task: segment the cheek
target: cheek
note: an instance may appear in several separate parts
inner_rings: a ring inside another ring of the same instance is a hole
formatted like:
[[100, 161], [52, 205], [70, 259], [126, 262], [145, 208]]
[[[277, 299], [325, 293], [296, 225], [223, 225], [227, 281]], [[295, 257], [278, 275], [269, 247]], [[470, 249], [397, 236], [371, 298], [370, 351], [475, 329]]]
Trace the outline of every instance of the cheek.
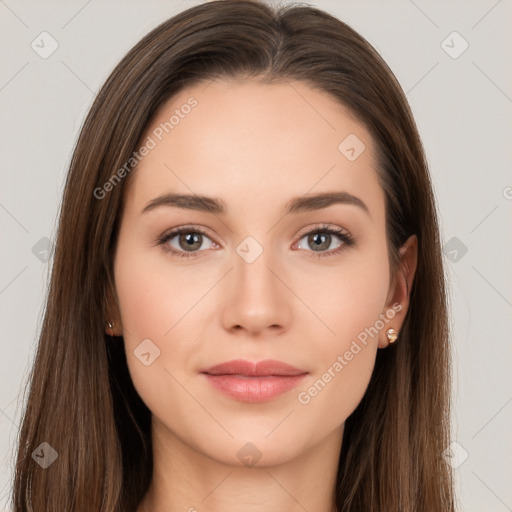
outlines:
[[124, 244], [120, 241], [115, 263], [116, 288], [119, 302], [119, 308], [125, 336], [125, 342], [134, 343], [146, 338], [161, 340], [168, 334], [193, 305], [198, 300], [199, 290], [191, 286], [186, 273], [170, 264], [162, 254], [155, 248], [142, 249], [138, 247], [131, 247], [128, 241]]
[[148, 408], [153, 412], [157, 411], [164, 414], [162, 410], [163, 403], [172, 409], [178, 407], [174, 402], [174, 397], [179, 395], [179, 386], [173, 378], [181, 363], [189, 361], [195, 347], [184, 334], [182, 330], [187, 321], [187, 312], [193, 299], [197, 302], [197, 291], [186, 287], [176, 272], [169, 272], [170, 266], [161, 265], [164, 258], [154, 258], [155, 250], [147, 251], [129, 245], [129, 241], [120, 240], [114, 267], [119, 310], [123, 327], [124, 344], [129, 372], [135, 388]]
[[370, 380], [374, 366], [379, 332], [382, 328], [382, 316], [389, 285], [389, 273], [385, 250], [381, 248], [362, 257], [360, 252], [353, 260], [349, 258], [335, 273], [331, 271], [324, 279], [318, 273], [315, 277], [316, 287], [321, 286], [321, 292], [310, 295], [311, 307], [317, 314], [328, 328], [318, 324], [322, 331], [322, 336], [310, 336], [315, 344], [311, 357], [316, 359], [315, 372], [301, 388], [297, 400], [312, 418], [326, 410], [332, 411], [325, 419], [327, 427], [333, 428], [345, 421], [361, 401]]
[[[383, 313], [389, 285], [389, 271], [385, 248], [378, 247], [375, 251], [359, 252], [352, 252], [335, 270], [331, 268], [316, 272], [309, 272], [309, 277], [303, 278], [302, 293], [306, 298], [311, 309], [323, 322], [322, 335], [319, 340], [324, 351], [329, 354], [341, 350], [350, 345], [351, 341], [361, 333], [375, 325], [381, 313]], [[310, 292], [306, 294], [308, 288]]]

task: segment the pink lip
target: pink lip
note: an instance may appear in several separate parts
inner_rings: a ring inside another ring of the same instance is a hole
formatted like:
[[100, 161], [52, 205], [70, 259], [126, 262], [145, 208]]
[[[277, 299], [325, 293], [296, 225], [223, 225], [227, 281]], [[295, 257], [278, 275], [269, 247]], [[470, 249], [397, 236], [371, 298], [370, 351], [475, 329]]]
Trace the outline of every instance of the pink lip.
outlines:
[[267, 360], [254, 363], [243, 360], [234, 360], [211, 367], [201, 372], [216, 389], [237, 400], [248, 402], [263, 402], [292, 389], [309, 373], [279, 361]]

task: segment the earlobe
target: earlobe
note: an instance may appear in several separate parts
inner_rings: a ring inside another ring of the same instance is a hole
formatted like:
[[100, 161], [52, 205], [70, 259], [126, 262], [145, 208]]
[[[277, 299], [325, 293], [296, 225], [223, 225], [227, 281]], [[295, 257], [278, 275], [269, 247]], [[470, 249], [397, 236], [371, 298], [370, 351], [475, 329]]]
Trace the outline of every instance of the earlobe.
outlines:
[[388, 320], [388, 323], [383, 328], [379, 334], [378, 341], [378, 348], [385, 348], [392, 344], [396, 342], [399, 337], [399, 330], [397, 327], [398, 325], [402, 326], [402, 321], [399, 321], [396, 317], [388, 314], [392, 310], [394, 315], [396, 311], [401, 311], [401, 304], [395, 304], [393, 308], [386, 311], [385, 316]]
[[112, 316], [107, 314], [107, 318], [105, 328], [105, 333], [110, 336], [112, 337], [117, 336], [122, 336], [123, 332], [122, 325], [118, 322], [114, 321], [116, 320], [108, 319]]
[[395, 342], [398, 336], [398, 334], [396, 330], [392, 328], [390, 328], [386, 330], [386, 335], [390, 344]]
[[107, 321], [107, 325], [105, 330], [106, 334], [110, 335], [112, 338], [114, 335], [114, 324], [109, 321]]

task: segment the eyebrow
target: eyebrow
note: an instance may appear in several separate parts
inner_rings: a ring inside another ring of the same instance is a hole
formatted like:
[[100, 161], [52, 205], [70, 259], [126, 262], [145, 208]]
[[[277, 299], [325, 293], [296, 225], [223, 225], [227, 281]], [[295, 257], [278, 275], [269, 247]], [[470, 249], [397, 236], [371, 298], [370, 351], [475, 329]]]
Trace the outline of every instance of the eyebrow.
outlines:
[[[211, 213], [218, 215], [223, 215], [228, 211], [225, 202], [220, 199], [206, 196], [169, 193], [164, 195], [157, 197], [150, 201], [141, 212], [142, 214], [160, 207], [173, 207]], [[297, 197], [292, 199], [285, 204], [285, 215], [319, 210], [335, 204], [342, 204], [353, 205], [359, 207], [369, 215], [369, 210], [366, 204], [359, 198], [347, 192], [327, 192]]]

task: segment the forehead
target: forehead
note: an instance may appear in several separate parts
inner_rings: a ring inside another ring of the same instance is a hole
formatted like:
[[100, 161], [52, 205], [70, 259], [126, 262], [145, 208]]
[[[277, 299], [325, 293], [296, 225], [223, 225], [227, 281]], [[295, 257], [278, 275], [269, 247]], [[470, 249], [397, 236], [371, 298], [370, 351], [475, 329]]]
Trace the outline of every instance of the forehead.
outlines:
[[227, 202], [237, 202], [243, 207], [253, 201], [282, 201], [284, 196], [295, 196], [327, 190], [347, 190], [352, 193], [375, 195], [373, 203], [382, 195], [377, 180], [374, 144], [367, 130], [349, 109], [330, 95], [301, 81], [282, 81], [269, 84], [253, 80], [235, 81], [217, 81], [199, 83], [185, 89], [165, 102], [158, 110], [146, 129], [141, 141], [150, 148], [137, 166], [126, 194], [128, 202], [139, 205], [157, 195], [170, 191], [219, 197], [225, 197]]

